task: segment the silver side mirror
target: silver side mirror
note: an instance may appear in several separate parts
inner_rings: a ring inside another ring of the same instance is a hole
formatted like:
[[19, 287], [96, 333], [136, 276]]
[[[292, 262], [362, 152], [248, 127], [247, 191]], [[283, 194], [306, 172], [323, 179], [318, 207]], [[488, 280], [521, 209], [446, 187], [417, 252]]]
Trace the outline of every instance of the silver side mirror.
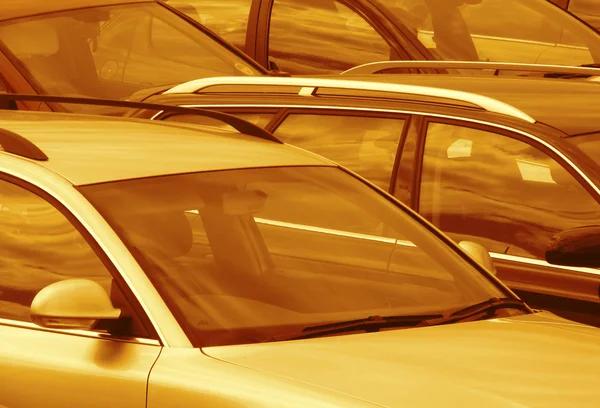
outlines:
[[33, 323], [43, 327], [59, 329], [84, 330], [92, 330], [99, 321], [108, 319], [113, 320], [119, 319], [121, 315], [121, 310], [114, 307], [107, 293], [101, 285], [93, 281], [85, 279], [72, 279], [56, 282], [42, 289], [33, 299], [30, 310], [30, 317]]
[[497, 273], [493, 260], [490, 255], [487, 249], [483, 245], [470, 241], [460, 241], [459, 246], [466, 252], [475, 260], [487, 270], [494, 275], [498, 274]]

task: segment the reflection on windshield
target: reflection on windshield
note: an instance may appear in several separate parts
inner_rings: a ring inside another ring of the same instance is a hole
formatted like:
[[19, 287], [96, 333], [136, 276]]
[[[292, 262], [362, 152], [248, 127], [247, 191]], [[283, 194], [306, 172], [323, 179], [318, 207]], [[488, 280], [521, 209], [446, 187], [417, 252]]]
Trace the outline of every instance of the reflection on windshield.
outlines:
[[499, 290], [412, 218], [369, 187], [335, 167], [292, 167], [212, 172], [109, 183], [83, 187], [82, 191], [115, 228], [198, 346], [252, 343], [273, 336], [296, 331], [306, 326], [378, 315], [412, 315], [451, 310], [500, 295]]
[[543, 0], [377, 0], [383, 8], [387, 8], [419, 41], [437, 59], [446, 60], [499, 61], [507, 62], [570, 65], [579, 65], [600, 62], [600, 38], [596, 32], [575, 19], [567, 13]]
[[0, 39], [15, 64], [37, 89], [38, 93], [67, 96], [82, 96], [112, 99], [126, 99], [136, 92], [150, 88], [175, 84], [202, 77], [229, 75], [257, 75], [256, 71], [234, 54], [202, 32], [157, 3], [139, 3], [130, 5], [80, 9], [50, 14], [40, 17], [11, 20], [0, 25]]

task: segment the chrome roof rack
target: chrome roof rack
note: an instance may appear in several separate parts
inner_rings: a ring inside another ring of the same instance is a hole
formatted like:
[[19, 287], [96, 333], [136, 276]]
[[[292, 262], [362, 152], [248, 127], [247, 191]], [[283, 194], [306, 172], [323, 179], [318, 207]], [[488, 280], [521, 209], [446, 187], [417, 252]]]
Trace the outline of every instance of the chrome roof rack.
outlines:
[[384, 70], [396, 68], [415, 69], [466, 69], [495, 70], [494, 75], [498, 75], [498, 71], [522, 71], [558, 74], [585, 75], [586, 76], [600, 76], [600, 69], [592, 67], [538, 64], [534, 64], [499, 62], [471, 61], [423, 61], [404, 60], [400, 61], [382, 61], [364, 64], [351, 68], [341, 73], [340, 75], [366, 75], [375, 74]]
[[[23, 100], [55, 103], [121, 107], [135, 109], [141, 109], [156, 110], [169, 113], [189, 114], [207, 117], [220, 121], [230, 126], [239, 132], [247, 135], [279, 143], [284, 143], [262, 128], [249, 122], [232, 115], [216, 111], [191, 107], [187, 107], [139, 102], [105, 99], [82, 97], [71, 97], [44, 95], [15, 94], [0, 92], [0, 101], [16, 101]], [[34, 145], [26, 139], [13, 133], [12, 139], [6, 139], [8, 134], [13, 132], [4, 133], [0, 128], [0, 144], [6, 151], [37, 160], [47, 160], [47, 157]], [[4, 139], [12, 141], [9, 147], [12, 151], [5, 147]], [[40, 157], [43, 155], [45, 159], [36, 157], [36, 155]], [[18, 141], [17, 137], [23, 139]], [[16, 149], [20, 151], [13, 151]], [[35, 151], [37, 148], [39, 152]]]
[[188, 94], [197, 92], [213, 86], [228, 85], [288, 86], [301, 88], [298, 94], [304, 96], [315, 96], [317, 90], [321, 88], [387, 92], [395, 94], [403, 94], [435, 97], [454, 101], [467, 102], [487, 111], [502, 114], [521, 119], [530, 123], [535, 123], [534, 119], [522, 111], [510, 105], [492, 98], [468, 92], [431, 87], [363, 81], [356, 81], [336, 79], [309, 78], [301, 77], [269, 77], [251, 76], [241, 77], [213, 77], [194, 80], [178, 85], [164, 92], [166, 94]]

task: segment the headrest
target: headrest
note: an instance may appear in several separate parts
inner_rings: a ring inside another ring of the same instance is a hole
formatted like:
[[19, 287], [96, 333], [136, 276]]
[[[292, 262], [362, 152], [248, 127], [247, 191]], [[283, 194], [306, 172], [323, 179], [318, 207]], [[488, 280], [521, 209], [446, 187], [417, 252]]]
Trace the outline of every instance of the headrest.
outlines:
[[0, 39], [16, 57], [47, 56], [55, 54], [59, 51], [59, 40], [58, 35], [54, 26], [47, 22], [41, 21], [30, 21], [26, 22], [12, 24], [0, 27]]

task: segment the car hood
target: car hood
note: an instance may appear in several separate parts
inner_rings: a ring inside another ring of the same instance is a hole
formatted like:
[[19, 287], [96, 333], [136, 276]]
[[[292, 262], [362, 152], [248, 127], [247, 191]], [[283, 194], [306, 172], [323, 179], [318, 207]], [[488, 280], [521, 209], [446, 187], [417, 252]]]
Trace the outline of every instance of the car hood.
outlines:
[[344, 394], [368, 402], [388, 407], [478, 406], [495, 407], [531, 407], [598, 406], [600, 399], [600, 329], [569, 322], [546, 312], [524, 316], [439, 326], [273, 343], [249, 345], [205, 348], [204, 353], [218, 359]]

